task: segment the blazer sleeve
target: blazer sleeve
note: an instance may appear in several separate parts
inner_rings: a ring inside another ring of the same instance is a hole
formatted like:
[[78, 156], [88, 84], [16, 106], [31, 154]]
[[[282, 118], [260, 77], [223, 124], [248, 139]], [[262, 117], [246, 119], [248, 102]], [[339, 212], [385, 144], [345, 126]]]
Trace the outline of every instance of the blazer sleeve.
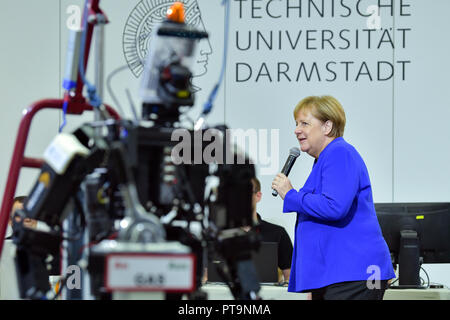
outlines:
[[310, 216], [321, 220], [330, 221], [336, 221], [344, 218], [349, 211], [358, 191], [360, 166], [352, 156], [351, 152], [345, 148], [336, 148], [332, 153], [328, 154], [322, 168], [321, 179], [322, 191], [318, 194], [311, 193], [309, 190], [300, 189], [298, 192], [293, 189], [286, 194], [283, 205], [283, 212], [296, 212]]

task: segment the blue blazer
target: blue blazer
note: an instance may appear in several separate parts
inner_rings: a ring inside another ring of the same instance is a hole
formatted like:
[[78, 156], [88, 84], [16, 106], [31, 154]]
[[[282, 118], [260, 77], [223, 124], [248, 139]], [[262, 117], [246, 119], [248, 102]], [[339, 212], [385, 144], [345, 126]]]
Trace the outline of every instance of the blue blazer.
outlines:
[[383, 237], [377, 218], [373, 201], [371, 184], [366, 166], [362, 158], [353, 146], [340, 137], [333, 140], [320, 154], [304, 186], [298, 192], [293, 189], [286, 194], [283, 206], [283, 212], [297, 212], [294, 247], [288, 291], [293, 292], [302, 292], [340, 282], [350, 281], [383, 280], [395, 278], [389, 250]]

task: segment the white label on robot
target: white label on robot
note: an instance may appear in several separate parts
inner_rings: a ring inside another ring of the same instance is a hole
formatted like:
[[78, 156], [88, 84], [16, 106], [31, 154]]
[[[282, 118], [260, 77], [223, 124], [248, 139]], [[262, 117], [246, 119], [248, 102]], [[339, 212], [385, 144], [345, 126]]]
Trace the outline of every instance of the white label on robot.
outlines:
[[44, 154], [44, 160], [59, 174], [63, 174], [76, 154], [86, 156], [89, 154], [89, 150], [82, 145], [74, 136], [69, 134], [61, 133], [54, 138], [52, 142], [46, 150]]
[[57, 144], [52, 143], [46, 151], [44, 157], [48, 164], [57, 172], [61, 174], [63, 172], [62, 168], [66, 167], [66, 164], [70, 159], [69, 155], [59, 148]]
[[106, 286], [108, 290], [113, 291], [183, 291], [185, 292], [194, 290], [194, 258], [190, 255], [125, 255], [122, 254], [118, 255], [108, 255], [106, 263]]

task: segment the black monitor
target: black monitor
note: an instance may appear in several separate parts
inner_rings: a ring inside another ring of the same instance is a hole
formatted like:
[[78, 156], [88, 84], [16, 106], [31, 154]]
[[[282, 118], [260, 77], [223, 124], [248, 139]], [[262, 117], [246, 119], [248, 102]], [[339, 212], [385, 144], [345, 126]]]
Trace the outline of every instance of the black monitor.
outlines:
[[422, 263], [450, 263], [450, 203], [376, 203], [375, 208], [382, 232], [390, 251], [393, 263], [399, 265], [399, 285], [394, 288], [422, 288], [420, 281], [420, 267]]
[[[258, 250], [252, 252], [252, 261], [255, 268], [256, 272], [259, 282], [264, 283], [278, 283], [278, 242], [266, 242], [262, 241]], [[224, 281], [217, 271], [217, 265], [219, 264], [223, 265], [225, 262], [223, 258], [215, 254], [212, 261], [208, 261], [208, 267], [207, 271], [208, 277], [208, 282], [222, 282]]]

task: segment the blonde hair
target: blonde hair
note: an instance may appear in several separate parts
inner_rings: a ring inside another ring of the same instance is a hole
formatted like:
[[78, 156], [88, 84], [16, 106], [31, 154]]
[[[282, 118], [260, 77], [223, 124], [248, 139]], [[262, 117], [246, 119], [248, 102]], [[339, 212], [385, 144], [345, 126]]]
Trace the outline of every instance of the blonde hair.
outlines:
[[316, 118], [323, 122], [330, 120], [333, 124], [332, 129], [328, 136], [335, 137], [343, 137], [346, 122], [346, 118], [344, 110], [342, 106], [337, 99], [331, 96], [309, 96], [300, 101], [296, 106], [294, 110], [294, 119], [296, 119], [300, 111], [304, 112], [309, 112]]

